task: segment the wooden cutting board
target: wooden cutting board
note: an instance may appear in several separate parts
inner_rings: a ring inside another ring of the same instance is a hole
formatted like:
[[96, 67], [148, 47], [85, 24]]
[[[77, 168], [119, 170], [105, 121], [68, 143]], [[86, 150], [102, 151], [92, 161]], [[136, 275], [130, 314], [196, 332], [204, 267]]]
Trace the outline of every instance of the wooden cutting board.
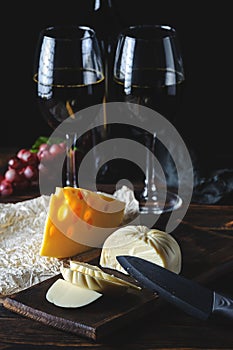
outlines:
[[103, 296], [93, 303], [83, 307], [74, 309], [57, 307], [46, 300], [45, 296], [48, 289], [56, 279], [62, 277], [59, 275], [18, 293], [14, 296], [5, 298], [3, 304], [7, 309], [40, 322], [47, 325], [82, 336], [92, 339], [96, 341], [101, 339], [115, 329], [131, 321], [136, 322], [137, 319], [145, 315], [159, 307], [159, 302], [157, 303], [158, 296], [150, 293], [132, 292], [117, 298], [112, 298]]
[[[3, 306], [8, 309], [14, 312], [42, 323], [68, 332], [97, 341], [114, 331], [130, 323], [135, 324], [142, 318], [150, 313], [155, 312], [163, 305], [163, 301], [157, 295], [146, 291], [142, 292], [137, 291], [125, 294], [119, 298], [112, 298], [104, 296], [93, 303], [81, 308], [73, 309], [66, 309], [58, 307], [46, 301], [45, 295], [48, 289], [55, 280], [62, 275], [58, 275], [39, 284], [33, 286], [12, 296], [6, 297], [3, 301]], [[206, 230], [201, 230], [189, 225], [181, 224], [173, 233], [181, 248], [183, 261], [182, 274], [190, 278], [195, 279], [202, 283], [207, 283], [227, 271], [233, 270], [233, 235], [216, 235], [216, 233]], [[79, 257], [83, 261], [91, 261], [92, 254], [89, 254], [88, 258]], [[93, 262], [96, 263], [98, 251], [93, 252]]]

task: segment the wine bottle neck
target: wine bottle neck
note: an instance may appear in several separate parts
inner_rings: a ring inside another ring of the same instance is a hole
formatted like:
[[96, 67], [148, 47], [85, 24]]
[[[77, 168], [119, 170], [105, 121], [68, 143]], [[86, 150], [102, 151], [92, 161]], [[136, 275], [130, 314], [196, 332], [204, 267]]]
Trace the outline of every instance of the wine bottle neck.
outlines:
[[93, 10], [91, 18], [92, 24], [97, 33], [98, 38], [105, 43], [105, 46], [111, 43], [116, 40], [116, 38], [122, 27], [122, 25], [117, 12], [113, 5], [112, 0], [94, 0], [93, 5]]

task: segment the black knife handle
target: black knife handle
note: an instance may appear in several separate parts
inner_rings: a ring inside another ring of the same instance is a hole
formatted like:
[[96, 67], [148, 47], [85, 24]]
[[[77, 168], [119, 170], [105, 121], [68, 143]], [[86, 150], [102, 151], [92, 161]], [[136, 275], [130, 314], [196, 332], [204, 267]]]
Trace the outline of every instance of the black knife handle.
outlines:
[[214, 314], [222, 316], [233, 319], [233, 300], [227, 297], [214, 292], [213, 309], [212, 311], [213, 313]]

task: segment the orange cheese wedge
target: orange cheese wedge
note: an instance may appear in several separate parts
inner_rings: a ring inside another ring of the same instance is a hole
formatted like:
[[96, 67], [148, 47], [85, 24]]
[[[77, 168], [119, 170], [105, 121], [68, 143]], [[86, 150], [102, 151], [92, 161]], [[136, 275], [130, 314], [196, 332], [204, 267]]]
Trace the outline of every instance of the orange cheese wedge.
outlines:
[[57, 187], [55, 193], [51, 194], [48, 212], [45, 224], [43, 239], [39, 255], [60, 258], [67, 258], [89, 250], [95, 248], [101, 248], [105, 240], [121, 223], [124, 215], [125, 203], [116, 199], [112, 196], [104, 193], [94, 192], [80, 188], [65, 187], [63, 188]]

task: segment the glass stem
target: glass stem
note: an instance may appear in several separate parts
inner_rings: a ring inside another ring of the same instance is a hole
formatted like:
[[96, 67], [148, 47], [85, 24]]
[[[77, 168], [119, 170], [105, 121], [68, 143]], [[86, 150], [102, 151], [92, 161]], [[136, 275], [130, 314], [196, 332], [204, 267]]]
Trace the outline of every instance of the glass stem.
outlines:
[[71, 135], [67, 134], [66, 135], [66, 156], [67, 154], [66, 161], [66, 169], [65, 186], [76, 187], [78, 187], [77, 182], [76, 163], [76, 150], [77, 134], [75, 133]]
[[154, 156], [155, 152], [156, 134], [154, 133], [152, 137], [148, 137], [147, 147], [146, 162], [146, 171], [143, 190], [142, 193], [142, 201], [148, 201], [148, 202], [157, 200], [157, 194], [156, 181]]

